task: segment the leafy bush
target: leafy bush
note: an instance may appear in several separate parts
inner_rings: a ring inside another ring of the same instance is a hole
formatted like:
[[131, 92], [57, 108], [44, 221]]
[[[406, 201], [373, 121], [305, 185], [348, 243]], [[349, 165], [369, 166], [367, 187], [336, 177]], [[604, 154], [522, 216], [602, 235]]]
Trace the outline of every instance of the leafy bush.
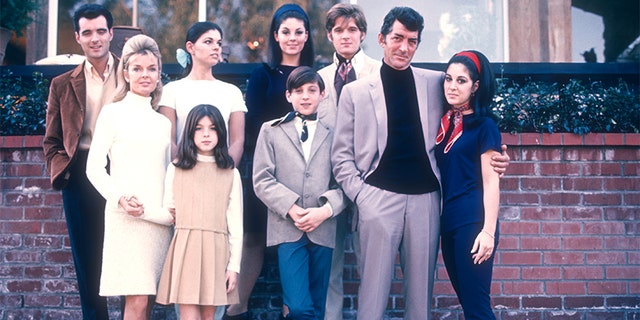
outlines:
[[638, 94], [632, 91], [625, 82], [621, 81], [614, 87], [604, 87], [601, 82], [594, 82], [587, 86], [583, 85], [579, 80], [570, 80], [567, 84], [547, 83], [535, 81], [528, 81], [522, 86], [510, 82], [506, 79], [499, 79], [493, 112], [499, 117], [498, 125], [501, 131], [514, 133], [527, 132], [537, 132], [544, 133], [565, 132], [579, 134], [586, 134], [591, 132], [606, 133], [640, 133], [640, 103]]
[[34, 72], [31, 78], [26, 78], [13, 76], [10, 72], [0, 73], [0, 135], [40, 135], [45, 133], [45, 121], [47, 105], [47, 100], [49, 88], [49, 81], [43, 77], [42, 73]]

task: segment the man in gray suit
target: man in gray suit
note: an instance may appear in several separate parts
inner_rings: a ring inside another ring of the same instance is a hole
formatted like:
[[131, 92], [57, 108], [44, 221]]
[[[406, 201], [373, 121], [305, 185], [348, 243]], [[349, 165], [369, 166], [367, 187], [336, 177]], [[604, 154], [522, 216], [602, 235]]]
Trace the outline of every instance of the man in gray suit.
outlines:
[[[320, 118], [334, 125], [340, 91], [344, 85], [380, 70], [381, 62], [366, 55], [361, 48], [361, 43], [365, 38], [367, 30], [367, 22], [363, 11], [358, 5], [343, 3], [338, 3], [330, 8], [327, 13], [325, 29], [329, 40], [333, 44], [335, 51], [332, 63], [318, 71], [326, 85], [326, 95], [319, 107], [318, 113]], [[331, 266], [331, 272], [327, 297], [325, 320], [341, 320], [343, 316], [343, 279], [345, 238], [348, 231], [348, 219], [352, 210], [347, 209], [345, 213], [337, 216], [336, 243], [334, 248]], [[354, 231], [352, 245], [357, 258], [359, 258], [359, 246], [356, 233]]]
[[[405, 319], [430, 319], [430, 308], [439, 238], [440, 202], [440, 178], [434, 154], [435, 139], [443, 111], [443, 73], [410, 67], [410, 63], [419, 45], [424, 24], [423, 17], [413, 9], [406, 7], [395, 7], [385, 17], [378, 39], [384, 53], [383, 63], [379, 71], [345, 86], [340, 97], [332, 151], [333, 173], [344, 192], [355, 204], [359, 215], [358, 224], [361, 251], [358, 319], [382, 319], [387, 306], [396, 255], [399, 249], [403, 274], [405, 303]], [[508, 155], [498, 159], [502, 168], [508, 165]]]

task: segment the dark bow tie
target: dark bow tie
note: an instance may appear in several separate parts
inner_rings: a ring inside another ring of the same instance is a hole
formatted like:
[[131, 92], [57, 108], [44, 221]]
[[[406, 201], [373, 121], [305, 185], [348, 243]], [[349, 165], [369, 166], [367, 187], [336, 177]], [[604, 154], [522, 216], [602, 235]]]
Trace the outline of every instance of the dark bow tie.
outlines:
[[301, 118], [302, 122], [302, 131], [300, 139], [304, 143], [308, 138], [308, 134], [307, 121], [313, 121], [317, 120], [317, 112], [310, 115], [303, 115], [296, 111], [291, 111], [281, 118], [275, 121], [270, 126], [275, 127], [293, 120], [296, 116]]

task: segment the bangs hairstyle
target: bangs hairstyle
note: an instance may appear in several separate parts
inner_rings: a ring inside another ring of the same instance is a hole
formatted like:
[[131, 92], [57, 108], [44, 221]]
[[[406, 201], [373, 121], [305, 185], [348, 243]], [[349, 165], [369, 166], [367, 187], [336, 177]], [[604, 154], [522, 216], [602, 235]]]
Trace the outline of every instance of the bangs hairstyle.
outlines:
[[[113, 99], [114, 102], [121, 101], [130, 90], [130, 85], [124, 78], [124, 70], [129, 67], [129, 63], [132, 57], [137, 54], [142, 55], [152, 55], [157, 58], [158, 80], [161, 80], [162, 70], [162, 63], [160, 51], [156, 42], [150, 37], [142, 34], [138, 34], [128, 39], [123, 48], [121, 61], [118, 65], [116, 74], [117, 78], [117, 83], [116, 92]], [[162, 81], [158, 81], [154, 90], [151, 94], [151, 104], [154, 110], [157, 110], [162, 92]]]
[[358, 29], [363, 33], [367, 33], [367, 24], [366, 19], [361, 7], [357, 5], [344, 3], [338, 3], [330, 8], [327, 13], [326, 18], [325, 30], [330, 33], [335, 26], [337, 18], [343, 18], [346, 20], [353, 18]]
[[100, 16], [104, 16], [106, 20], [108, 29], [111, 30], [113, 26], [113, 18], [111, 13], [104, 6], [97, 4], [84, 4], [76, 10], [73, 16], [73, 24], [75, 32], [79, 32], [79, 21], [82, 17], [90, 20], [96, 18]]
[[406, 29], [413, 32], [418, 30], [418, 44], [421, 40], [421, 34], [424, 28], [424, 19], [418, 12], [413, 9], [409, 7], [395, 7], [390, 10], [384, 18], [380, 33], [385, 36], [391, 32], [393, 24], [396, 20], [400, 22]]
[[478, 115], [483, 116], [493, 117], [495, 116], [491, 110], [496, 86], [493, 69], [485, 55], [480, 52], [473, 50], [467, 50], [465, 51], [475, 55], [478, 59], [480, 66], [480, 72], [471, 58], [457, 53], [451, 58], [447, 64], [445, 71], [448, 70], [450, 65], [454, 63], [459, 63], [465, 66], [473, 83], [479, 80], [479, 85], [477, 90], [471, 98], [471, 106]]
[[[217, 24], [212, 22], [206, 21], [200, 21], [202, 22], [197, 22], [192, 25], [187, 32], [186, 37], [185, 44], [188, 42], [195, 44], [200, 37], [205, 33], [211, 30], [217, 30], [220, 34], [222, 40], [224, 35], [221, 27]], [[190, 57], [184, 70], [182, 75], [185, 77], [188, 76], [193, 66], [193, 59], [194, 58]], [[190, 53], [185, 50], [186, 53], [190, 55]]]
[[300, 87], [308, 83], [316, 83], [319, 87], [321, 92], [325, 90], [325, 86], [324, 82], [322, 78], [313, 68], [306, 66], [301, 66], [293, 70], [287, 79], [286, 86], [286, 90], [290, 92], [295, 89]]
[[278, 8], [273, 17], [271, 23], [269, 35], [269, 65], [272, 69], [277, 67], [282, 62], [282, 51], [277, 41], [275, 40], [274, 35], [278, 30], [280, 26], [286, 19], [293, 18], [303, 21], [305, 31], [309, 34], [300, 55], [300, 65], [309, 66], [313, 66], [314, 62], [314, 50], [310, 26], [309, 17], [299, 5], [295, 4], [285, 4]]
[[197, 161], [198, 151], [194, 141], [194, 137], [198, 122], [203, 118], [207, 117], [212, 121], [217, 137], [218, 141], [213, 150], [214, 159], [218, 168], [225, 169], [229, 169], [234, 167], [234, 162], [228, 152], [227, 139], [227, 131], [224, 119], [217, 107], [207, 104], [200, 104], [193, 108], [189, 113], [187, 117], [181, 141], [178, 145], [177, 159], [173, 162], [175, 166], [182, 169], [191, 169], [196, 165]]

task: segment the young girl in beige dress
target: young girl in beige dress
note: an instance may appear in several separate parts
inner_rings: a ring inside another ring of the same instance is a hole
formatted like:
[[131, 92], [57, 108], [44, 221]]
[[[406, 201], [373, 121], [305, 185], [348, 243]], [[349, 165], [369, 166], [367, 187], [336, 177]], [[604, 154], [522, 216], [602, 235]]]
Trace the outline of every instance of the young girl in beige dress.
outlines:
[[242, 247], [242, 189], [239, 171], [234, 168], [234, 163], [228, 152], [225, 122], [219, 110], [211, 105], [198, 105], [189, 112], [176, 160], [168, 167], [165, 182], [164, 205], [175, 214], [175, 231], [166, 259], [159, 284], [156, 302], [163, 304], [178, 303], [181, 318], [190, 319], [212, 319], [217, 307], [239, 302], [236, 283], [240, 267]]

